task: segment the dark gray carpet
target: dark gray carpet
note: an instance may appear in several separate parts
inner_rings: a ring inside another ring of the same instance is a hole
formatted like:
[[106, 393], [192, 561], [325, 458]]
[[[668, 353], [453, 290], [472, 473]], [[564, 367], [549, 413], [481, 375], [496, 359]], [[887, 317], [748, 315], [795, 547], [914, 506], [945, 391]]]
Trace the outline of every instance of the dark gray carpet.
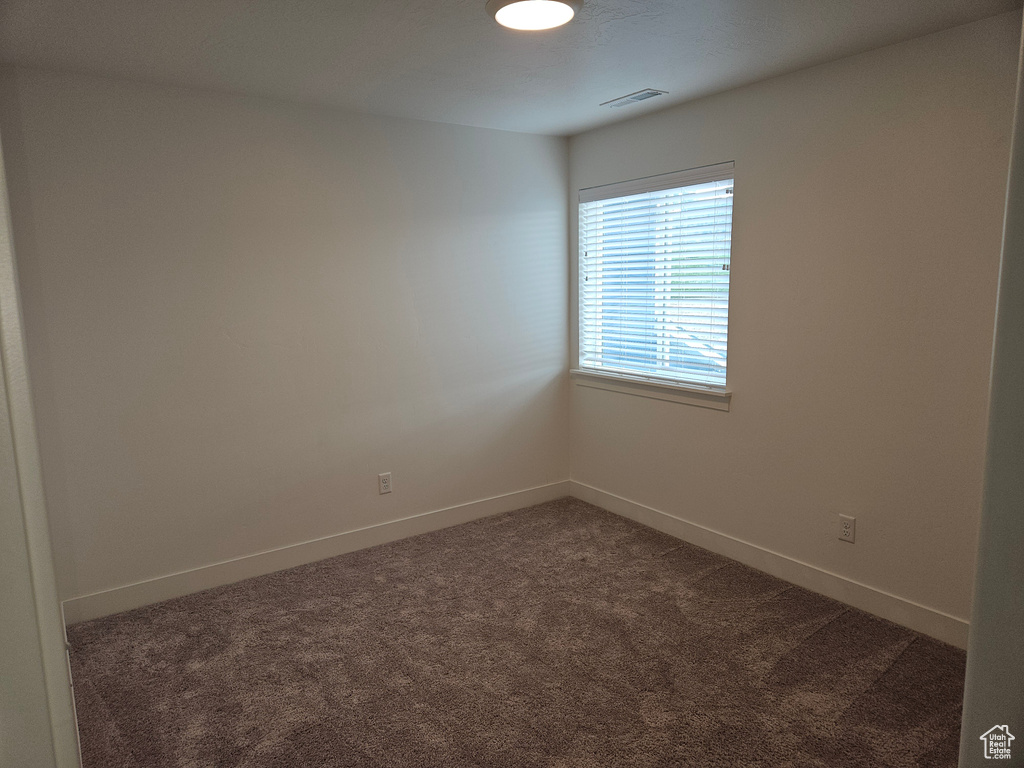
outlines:
[[964, 670], [963, 652], [575, 500], [564, 499], [71, 627], [72, 661], [86, 768], [515, 766], [593, 767], [844, 766], [955, 766]]

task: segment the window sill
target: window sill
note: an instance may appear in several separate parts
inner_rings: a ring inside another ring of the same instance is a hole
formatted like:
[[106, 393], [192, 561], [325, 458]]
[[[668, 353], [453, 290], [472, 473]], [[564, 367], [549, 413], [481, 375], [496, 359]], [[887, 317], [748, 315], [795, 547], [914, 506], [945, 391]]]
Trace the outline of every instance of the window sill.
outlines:
[[569, 373], [576, 385], [706, 408], [729, 412], [732, 393], [728, 391], [711, 390], [680, 384], [618, 374], [601, 373], [589, 370], [573, 369]]

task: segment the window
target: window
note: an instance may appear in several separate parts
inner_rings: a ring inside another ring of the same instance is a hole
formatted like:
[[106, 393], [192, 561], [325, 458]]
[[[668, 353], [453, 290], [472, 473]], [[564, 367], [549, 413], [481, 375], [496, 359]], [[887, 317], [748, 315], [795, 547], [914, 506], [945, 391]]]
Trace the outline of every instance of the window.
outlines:
[[582, 190], [579, 205], [579, 364], [581, 371], [724, 392], [726, 384], [727, 347], [734, 163], [727, 163]]

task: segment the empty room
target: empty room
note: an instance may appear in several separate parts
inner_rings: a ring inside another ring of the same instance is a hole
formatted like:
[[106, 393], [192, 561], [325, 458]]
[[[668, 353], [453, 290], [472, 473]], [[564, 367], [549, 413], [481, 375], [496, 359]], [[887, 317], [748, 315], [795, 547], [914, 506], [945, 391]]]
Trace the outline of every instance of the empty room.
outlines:
[[262, 0], [0, 0], [0, 406], [0, 768], [553, 767], [940, 767], [1024, 763], [1024, 511], [1024, 140], [1017, 136], [1021, 32], [1019, 0], [581, 0], [309, 0], [300, 4]]

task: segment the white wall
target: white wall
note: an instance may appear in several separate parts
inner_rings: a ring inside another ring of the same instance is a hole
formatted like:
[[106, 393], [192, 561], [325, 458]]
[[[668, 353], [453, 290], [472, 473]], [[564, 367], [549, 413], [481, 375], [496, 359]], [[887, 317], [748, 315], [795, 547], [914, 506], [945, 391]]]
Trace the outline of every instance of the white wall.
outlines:
[[[567, 479], [567, 389], [566, 142], [560, 139], [349, 114], [250, 99], [10, 69], [3, 78], [2, 114], [29, 350], [60, 594], [70, 598], [382, 522]], [[379, 497], [376, 474], [393, 471], [394, 493]]]
[[[981, 497], [987, 390], [1020, 17], [1013, 13], [803, 71], [577, 136], [570, 143], [571, 190], [730, 160], [737, 162], [729, 349], [729, 386], [735, 393], [728, 413], [577, 386], [571, 387], [571, 476], [574, 481], [743, 541], [958, 619], [968, 618]], [[857, 543], [836, 540], [836, 513], [857, 516]]]

